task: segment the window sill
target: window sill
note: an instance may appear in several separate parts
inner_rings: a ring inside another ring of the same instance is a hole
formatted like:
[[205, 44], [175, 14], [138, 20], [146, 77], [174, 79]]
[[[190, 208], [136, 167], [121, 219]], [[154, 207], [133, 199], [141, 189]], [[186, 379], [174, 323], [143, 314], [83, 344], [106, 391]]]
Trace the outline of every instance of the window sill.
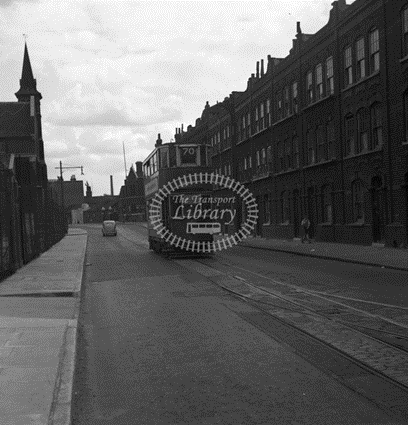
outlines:
[[362, 222], [348, 223], [347, 226], [354, 227], [363, 227], [365, 225], [364, 221]]
[[263, 226], [269, 226], [272, 224], [269, 222], [265, 223], [263, 223]]
[[251, 137], [254, 137], [260, 135], [260, 134], [265, 132], [271, 128], [269, 127], [267, 127], [257, 132], [252, 134]]
[[316, 101], [314, 101], [302, 109], [302, 111], [305, 111], [333, 97], [334, 97], [334, 94], [330, 94]]
[[323, 222], [325, 223], [320, 223], [317, 225], [324, 227], [328, 227], [333, 226], [333, 222]]
[[316, 163], [303, 166], [303, 169], [306, 169], [315, 167], [333, 162], [337, 159], [335, 158], [331, 158], [333, 159], [317, 162]]
[[271, 129], [271, 126], [267, 127], [263, 128], [265, 129], [259, 131], [255, 133], [253, 133], [248, 137], [243, 140], [240, 141], [236, 143], [236, 146], [243, 143], [247, 141], [249, 141], [255, 136], [257, 136], [262, 133], [266, 132], [266, 131]]
[[403, 141], [402, 144], [403, 145], [408, 145], [408, 139], [407, 141]]
[[408, 55], [406, 55], [406, 56], [400, 59], [399, 61], [400, 63], [404, 63], [404, 62], [408, 61]]
[[285, 121], [290, 119], [291, 118], [292, 118], [298, 114], [295, 113], [293, 113], [279, 120], [274, 122], [272, 125], [272, 127], [273, 127], [280, 124]]
[[343, 93], [365, 82], [374, 77], [380, 73], [380, 70], [378, 70], [376, 71], [370, 75], [365, 77], [354, 83], [348, 86], [342, 90], [342, 94]]
[[363, 156], [367, 155], [371, 153], [379, 152], [383, 150], [383, 145], [381, 145], [381, 146], [372, 150], [369, 150], [356, 154], [349, 155], [344, 157], [344, 159], [349, 159]]
[[251, 136], [246, 138], [245, 139], [240, 141], [235, 144], [238, 145], [239, 145], [245, 142], [250, 140]]
[[274, 176], [278, 176], [291, 173], [296, 171], [300, 171], [300, 168], [294, 168], [296, 169], [291, 168], [293, 169], [288, 169], [284, 171], [279, 172], [274, 174]]
[[280, 226], [288, 226], [291, 224], [289, 223], [291, 222], [287, 221], [283, 223], [279, 223]]

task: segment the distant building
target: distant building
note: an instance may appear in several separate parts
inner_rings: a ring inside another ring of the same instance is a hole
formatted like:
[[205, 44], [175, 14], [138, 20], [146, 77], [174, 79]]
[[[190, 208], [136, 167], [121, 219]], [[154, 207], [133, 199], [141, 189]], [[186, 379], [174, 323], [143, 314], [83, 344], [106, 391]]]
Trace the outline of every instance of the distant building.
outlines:
[[[96, 196], [92, 196], [92, 191], [91, 187], [87, 181], [86, 184], [86, 195], [84, 199], [83, 218], [84, 223], [101, 223], [103, 220], [110, 219], [117, 221], [119, 218], [119, 197], [111, 195]], [[111, 194], [113, 191], [111, 187]]]
[[[62, 186], [60, 178], [56, 180], [49, 180], [49, 184], [51, 189], [54, 200], [60, 205], [63, 205], [67, 214], [67, 218], [70, 224], [81, 224], [82, 219], [80, 212], [71, 212], [81, 209], [84, 202], [83, 180], [76, 180], [75, 175], [72, 175], [70, 181], [62, 181]], [[63, 197], [62, 194], [62, 188], [63, 190]]]
[[132, 166], [126, 179], [123, 186], [121, 188], [119, 198], [119, 215], [121, 221], [146, 221], [146, 207], [144, 191], [144, 183], [142, 167], [142, 162], [136, 162], [136, 173]]

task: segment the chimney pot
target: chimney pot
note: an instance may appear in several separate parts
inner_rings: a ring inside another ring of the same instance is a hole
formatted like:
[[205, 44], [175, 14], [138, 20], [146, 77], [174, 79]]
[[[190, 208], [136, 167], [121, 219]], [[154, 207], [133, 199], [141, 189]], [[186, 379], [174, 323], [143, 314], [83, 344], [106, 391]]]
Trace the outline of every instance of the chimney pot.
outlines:
[[261, 77], [264, 76], [264, 61], [262, 58], [261, 63]]
[[256, 78], [259, 79], [259, 61], [257, 61], [256, 72]]
[[111, 196], [114, 196], [113, 181], [113, 177], [114, 176], [110, 175], [110, 180], [111, 192]]
[[160, 132], [158, 135], [158, 139], [156, 141], [155, 147], [161, 146], [162, 144], [162, 140], [160, 136]]

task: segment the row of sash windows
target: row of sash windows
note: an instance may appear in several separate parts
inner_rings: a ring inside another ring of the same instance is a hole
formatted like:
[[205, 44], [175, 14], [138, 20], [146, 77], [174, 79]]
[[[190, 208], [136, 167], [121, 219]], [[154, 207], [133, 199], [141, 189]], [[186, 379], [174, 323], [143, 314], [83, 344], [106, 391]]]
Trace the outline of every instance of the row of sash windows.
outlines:
[[[325, 67], [320, 63], [315, 67], [314, 72], [311, 70], [307, 72], [306, 79], [306, 97], [308, 105], [320, 100], [327, 96], [334, 94], [334, 78], [333, 57], [328, 57], [325, 62]], [[314, 73], [314, 79], [312, 78]]]
[[264, 102], [260, 102], [254, 109], [253, 124], [251, 127], [251, 113], [249, 112], [242, 115], [239, 122], [238, 141], [239, 142], [243, 141], [255, 134], [271, 126], [271, 120], [270, 99], [268, 99]]
[[218, 148], [218, 150], [222, 150], [227, 148], [231, 146], [231, 140], [230, 125], [227, 125], [220, 131], [215, 134], [211, 137], [210, 142], [211, 146]]
[[231, 164], [225, 164], [224, 167], [219, 167], [215, 168], [215, 172], [216, 174], [230, 176], [231, 174]]
[[[355, 56], [356, 60], [355, 62], [356, 68], [355, 73], [353, 67], [353, 50], [352, 46], [346, 47], [344, 51], [344, 88], [364, 78], [368, 75], [366, 66], [367, 62], [366, 56], [365, 37], [360, 37], [355, 44]], [[369, 33], [369, 55], [368, 60], [369, 70], [369, 74], [372, 74], [380, 69], [380, 57], [379, 34], [379, 29], [375, 29]]]
[[[371, 106], [369, 116], [366, 108], [362, 108], [358, 110], [355, 116], [348, 114], [345, 118], [345, 156], [348, 156], [361, 153], [381, 147], [383, 143], [383, 136], [382, 113], [381, 104], [376, 103]], [[368, 119], [370, 116], [370, 127], [368, 127]]]

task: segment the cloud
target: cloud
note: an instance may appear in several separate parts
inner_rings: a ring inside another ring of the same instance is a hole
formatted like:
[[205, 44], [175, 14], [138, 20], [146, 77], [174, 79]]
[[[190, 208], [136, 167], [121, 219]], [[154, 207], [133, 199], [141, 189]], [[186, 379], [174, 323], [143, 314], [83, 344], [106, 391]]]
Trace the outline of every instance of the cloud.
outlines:
[[51, 152], [54, 153], [58, 153], [67, 152], [68, 150], [68, 146], [66, 142], [64, 141], [58, 140], [54, 140], [48, 141], [47, 139], [44, 143], [44, 148], [47, 153], [47, 154]]
[[180, 117], [180, 98], [173, 95], [164, 98], [160, 101], [153, 94], [136, 87], [128, 87], [124, 85], [117, 89], [117, 95], [91, 84], [77, 84], [63, 97], [50, 102], [47, 112], [47, 121], [58, 125], [79, 127], [84, 126], [144, 126], [176, 119]]

